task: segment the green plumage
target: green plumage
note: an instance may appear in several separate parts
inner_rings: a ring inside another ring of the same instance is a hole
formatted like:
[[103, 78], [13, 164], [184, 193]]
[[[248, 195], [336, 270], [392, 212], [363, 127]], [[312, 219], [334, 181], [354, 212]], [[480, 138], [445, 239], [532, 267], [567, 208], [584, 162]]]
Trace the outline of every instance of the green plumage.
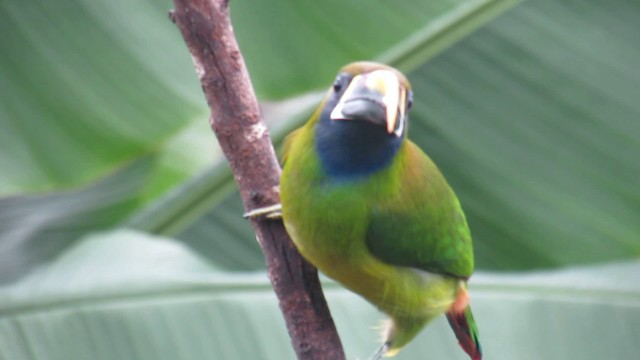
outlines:
[[[389, 164], [365, 176], [346, 178], [340, 178], [330, 174], [318, 150], [317, 135], [320, 118], [328, 111], [330, 91], [328, 97], [305, 125], [289, 137], [285, 152], [285, 162], [281, 183], [282, 212], [287, 229], [303, 256], [326, 274], [362, 296], [389, 315], [391, 321], [384, 335], [390, 349], [386, 355], [392, 355], [409, 342], [431, 319], [450, 310], [460, 292], [466, 292], [466, 279], [470, 277], [473, 270], [473, 254], [470, 233], [458, 200], [440, 172], [428, 156], [402, 134], [401, 142]], [[389, 68], [371, 63], [358, 63], [342, 70], [352, 75]]]

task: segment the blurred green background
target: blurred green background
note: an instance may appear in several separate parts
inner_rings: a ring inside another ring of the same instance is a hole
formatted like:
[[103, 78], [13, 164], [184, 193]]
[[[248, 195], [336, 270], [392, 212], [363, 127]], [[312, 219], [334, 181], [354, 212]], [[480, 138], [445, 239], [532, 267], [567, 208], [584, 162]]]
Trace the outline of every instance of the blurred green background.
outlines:
[[[477, 271], [471, 281], [471, 293], [486, 359], [636, 359], [636, 339], [640, 331], [640, 83], [640, 3], [634, 0], [524, 0], [409, 0], [231, 1], [234, 27], [275, 144], [305, 119], [341, 66], [353, 60], [374, 59], [395, 65], [407, 73], [416, 90], [409, 134], [439, 165], [462, 200], [474, 236]], [[171, 1], [58, 0], [6, 1], [0, 1], [0, 186], [0, 360], [39, 359], [294, 359], [284, 324], [264, 271], [264, 260], [243, 212], [232, 178], [208, 126], [208, 111], [188, 54], [177, 29], [166, 17]], [[356, 296], [326, 280], [325, 290], [349, 359], [365, 358], [378, 346], [375, 327], [384, 316]], [[440, 318], [400, 354], [397, 359], [465, 359], [445, 321]]]

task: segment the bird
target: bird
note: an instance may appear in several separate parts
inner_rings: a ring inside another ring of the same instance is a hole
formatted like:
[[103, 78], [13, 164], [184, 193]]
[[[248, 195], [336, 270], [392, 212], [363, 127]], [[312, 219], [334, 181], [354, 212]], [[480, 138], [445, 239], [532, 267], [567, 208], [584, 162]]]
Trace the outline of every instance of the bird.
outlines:
[[344, 66], [309, 120], [285, 139], [280, 189], [281, 203], [271, 207], [253, 210], [247, 216], [281, 217], [289, 234], [302, 256], [326, 275], [362, 297], [388, 316], [383, 326], [382, 344], [371, 359], [394, 356], [417, 336], [428, 323], [440, 315], [445, 315], [460, 345], [472, 360], [482, 360], [482, 352], [477, 327], [471, 311], [467, 285], [474, 268], [472, 238], [460, 202], [441, 172], [429, 156], [407, 137], [409, 113], [413, 102], [413, 92], [408, 78], [395, 68], [377, 62], [359, 61]]

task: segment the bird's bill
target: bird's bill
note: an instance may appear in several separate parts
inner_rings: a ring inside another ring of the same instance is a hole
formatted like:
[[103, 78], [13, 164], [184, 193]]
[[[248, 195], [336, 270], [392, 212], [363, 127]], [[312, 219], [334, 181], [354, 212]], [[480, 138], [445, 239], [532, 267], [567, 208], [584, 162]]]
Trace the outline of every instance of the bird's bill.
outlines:
[[363, 74], [357, 75], [353, 78], [330, 115], [331, 120], [366, 120], [385, 127], [388, 133], [402, 136], [405, 118], [407, 90], [401, 85], [396, 73], [383, 69]]

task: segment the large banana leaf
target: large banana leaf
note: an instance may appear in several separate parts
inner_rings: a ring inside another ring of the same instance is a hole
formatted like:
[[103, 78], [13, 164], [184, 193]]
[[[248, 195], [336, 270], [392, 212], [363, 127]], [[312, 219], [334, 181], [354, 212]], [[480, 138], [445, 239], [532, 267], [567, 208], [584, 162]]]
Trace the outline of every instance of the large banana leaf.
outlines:
[[122, 221], [131, 207], [135, 206], [140, 189], [144, 186], [149, 167], [153, 166], [153, 158], [149, 156], [128, 165], [111, 176], [86, 188], [58, 193], [5, 198], [0, 200], [0, 283], [15, 281], [33, 269], [51, 260], [54, 255], [62, 251], [87, 232], [111, 227], [113, 223]]
[[[154, 152], [186, 128], [191, 120], [204, 114], [196, 83], [190, 72], [188, 54], [174, 50], [180, 47], [180, 38], [158, 9], [145, 2], [125, 2], [117, 7], [106, 1], [63, 0], [54, 2], [37, 0], [27, 2], [7, 1], [0, 3], [0, 48], [3, 54], [0, 58], [0, 90], [3, 100], [0, 104], [0, 126], [3, 130], [0, 136], [0, 195], [47, 191], [85, 184], [105, 176], [126, 163]], [[193, 171], [193, 160], [186, 158], [181, 162], [165, 164], [164, 175], [182, 178], [180, 165]], [[142, 36], [151, 28], [154, 36]], [[192, 159], [203, 156], [196, 152], [190, 155]]]
[[[403, 65], [415, 67], [437, 52], [447, 47], [454, 41], [518, 0], [442, 0], [438, 1], [408, 0], [400, 2], [391, 2], [383, 0], [363, 1], [326, 0], [321, 2], [310, 1], [302, 2], [280, 1], [258, 2], [239, 1], [231, 2], [234, 28], [248, 65], [257, 94], [264, 99], [295, 95], [325, 87], [329, 79], [333, 79], [337, 69], [352, 61], [381, 57], [393, 62], [403, 61]], [[264, 14], [278, 14], [273, 17]]]
[[[89, 236], [54, 261], [17, 284], [0, 290], [0, 358], [15, 360], [71, 360], [102, 359], [107, 360], [294, 359], [277, 303], [264, 273], [234, 274], [219, 272], [217, 268], [176, 241], [126, 230]], [[473, 279], [471, 293], [486, 358], [498, 360], [633, 359], [637, 354], [636, 339], [640, 326], [640, 284], [637, 280], [640, 265], [638, 261], [594, 267], [530, 273], [510, 274], [479, 273]], [[361, 299], [330, 282], [325, 282], [326, 293], [349, 359], [366, 358], [377, 346], [377, 332], [373, 329], [384, 317]], [[466, 359], [444, 319], [439, 318], [399, 355], [397, 359]]]
[[[640, 77], [631, 64], [640, 63], [640, 47], [629, 47], [627, 37], [640, 21], [640, 2], [610, 1], [607, 8], [582, 5], [582, 1], [540, 1], [527, 3], [467, 39], [413, 75], [417, 105], [413, 130], [414, 138], [435, 158], [458, 191], [469, 216], [475, 239], [478, 266], [485, 268], [524, 268], [594, 262], [622, 258], [636, 258], [640, 253], [640, 191], [636, 185], [640, 175], [640, 91]], [[628, 6], [635, 6], [636, 11], [628, 14]]]

